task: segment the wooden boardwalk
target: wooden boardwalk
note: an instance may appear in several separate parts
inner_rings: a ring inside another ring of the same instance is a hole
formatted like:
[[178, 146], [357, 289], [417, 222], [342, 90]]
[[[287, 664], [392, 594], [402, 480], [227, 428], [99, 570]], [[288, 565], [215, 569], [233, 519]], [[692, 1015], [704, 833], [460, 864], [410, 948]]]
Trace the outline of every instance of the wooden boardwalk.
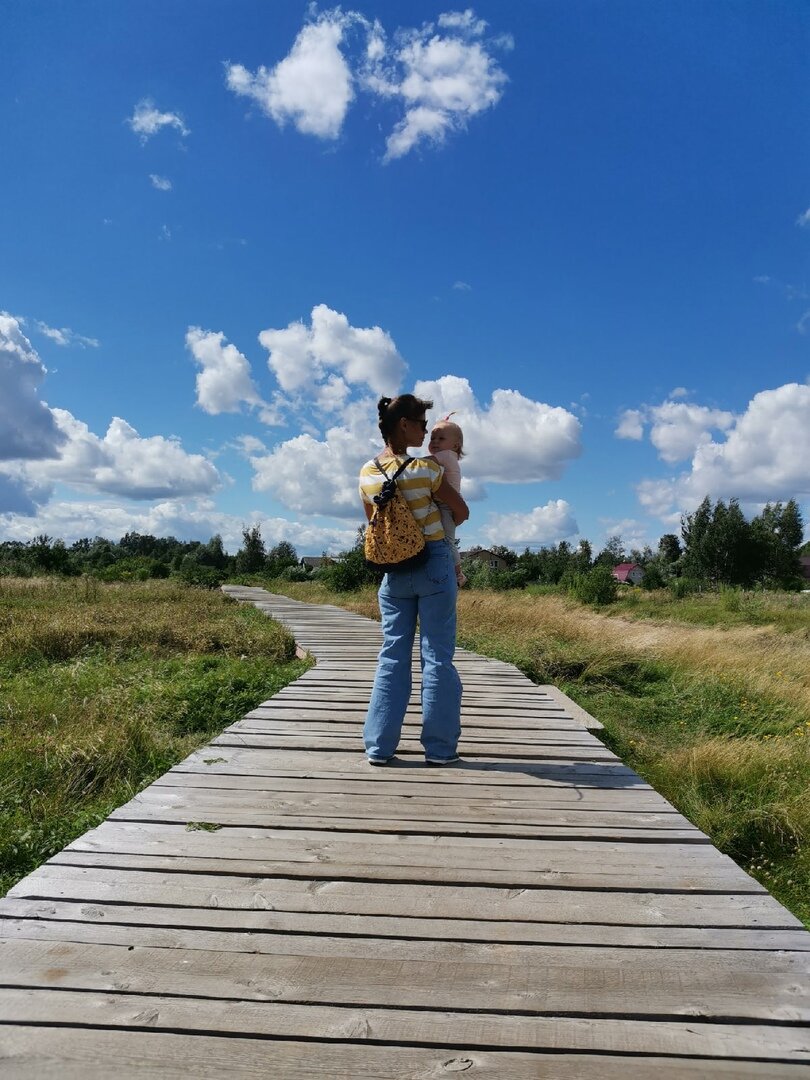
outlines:
[[244, 1077], [313, 1080], [474, 1078], [580, 1080], [810, 1077], [810, 936], [792, 916], [586, 730], [598, 725], [552, 687], [536, 687], [511, 666], [461, 651], [457, 660], [464, 684], [462, 766], [426, 768], [418, 740], [418, 708], [411, 707], [397, 763], [384, 770], [367, 766], [359, 737], [380, 637], [378, 624], [335, 608], [306, 605], [260, 591], [231, 587], [227, 592], [278, 617], [317, 659], [316, 667], [191, 756], [15, 887], [0, 905], [0, 1077], [12, 1078]]

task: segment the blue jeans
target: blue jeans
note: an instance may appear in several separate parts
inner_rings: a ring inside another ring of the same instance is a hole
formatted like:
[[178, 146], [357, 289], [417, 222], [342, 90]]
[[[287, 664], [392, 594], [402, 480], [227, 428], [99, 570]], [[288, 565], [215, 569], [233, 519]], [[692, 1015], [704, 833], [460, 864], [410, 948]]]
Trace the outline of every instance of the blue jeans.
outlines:
[[421, 742], [428, 757], [445, 759], [455, 755], [460, 735], [461, 682], [453, 663], [456, 638], [456, 607], [457, 585], [449, 545], [445, 540], [428, 542], [428, 561], [416, 570], [395, 571], [386, 573], [378, 594], [384, 635], [364, 730], [365, 747], [369, 758], [388, 758], [396, 752], [412, 687], [412, 649], [418, 617], [422, 676], [421, 704], [423, 720]]

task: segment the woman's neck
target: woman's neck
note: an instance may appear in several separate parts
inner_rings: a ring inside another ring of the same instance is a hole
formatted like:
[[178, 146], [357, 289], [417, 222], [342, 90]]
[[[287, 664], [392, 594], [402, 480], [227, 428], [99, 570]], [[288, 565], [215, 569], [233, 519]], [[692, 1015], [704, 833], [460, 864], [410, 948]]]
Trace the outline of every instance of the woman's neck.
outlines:
[[406, 454], [407, 447], [403, 447], [400, 449], [395, 448], [391, 443], [387, 443], [384, 452], [384, 456], [400, 457]]

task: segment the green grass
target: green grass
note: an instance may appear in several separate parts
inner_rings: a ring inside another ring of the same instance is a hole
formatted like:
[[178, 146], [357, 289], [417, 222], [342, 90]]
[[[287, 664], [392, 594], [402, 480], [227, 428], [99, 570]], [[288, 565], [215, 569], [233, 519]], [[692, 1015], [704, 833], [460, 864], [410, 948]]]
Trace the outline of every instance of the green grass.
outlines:
[[122, 586], [77, 582], [5, 582], [0, 590], [0, 894], [194, 750], [300, 674], [307, 665], [294, 660], [294, 644], [288, 633], [254, 608], [236, 605], [218, 593], [155, 582]]
[[618, 600], [609, 610], [609, 614], [637, 619], [662, 619], [707, 626], [773, 626], [786, 632], [802, 632], [810, 638], [810, 594], [741, 589], [721, 586], [718, 590], [690, 594], [678, 599], [668, 590], [647, 591], [637, 588], [622, 588]]

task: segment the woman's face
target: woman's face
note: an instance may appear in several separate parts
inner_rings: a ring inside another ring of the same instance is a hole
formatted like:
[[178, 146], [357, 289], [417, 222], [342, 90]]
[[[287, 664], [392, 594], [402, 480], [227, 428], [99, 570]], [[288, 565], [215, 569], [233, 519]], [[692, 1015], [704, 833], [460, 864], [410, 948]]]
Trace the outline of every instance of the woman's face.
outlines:
[[405, 418], [403, 422], [405, 433], [407, 437], [407, 447], [421, 447], [426, 436], [428, 426], [424, 414], [418, 419]]

